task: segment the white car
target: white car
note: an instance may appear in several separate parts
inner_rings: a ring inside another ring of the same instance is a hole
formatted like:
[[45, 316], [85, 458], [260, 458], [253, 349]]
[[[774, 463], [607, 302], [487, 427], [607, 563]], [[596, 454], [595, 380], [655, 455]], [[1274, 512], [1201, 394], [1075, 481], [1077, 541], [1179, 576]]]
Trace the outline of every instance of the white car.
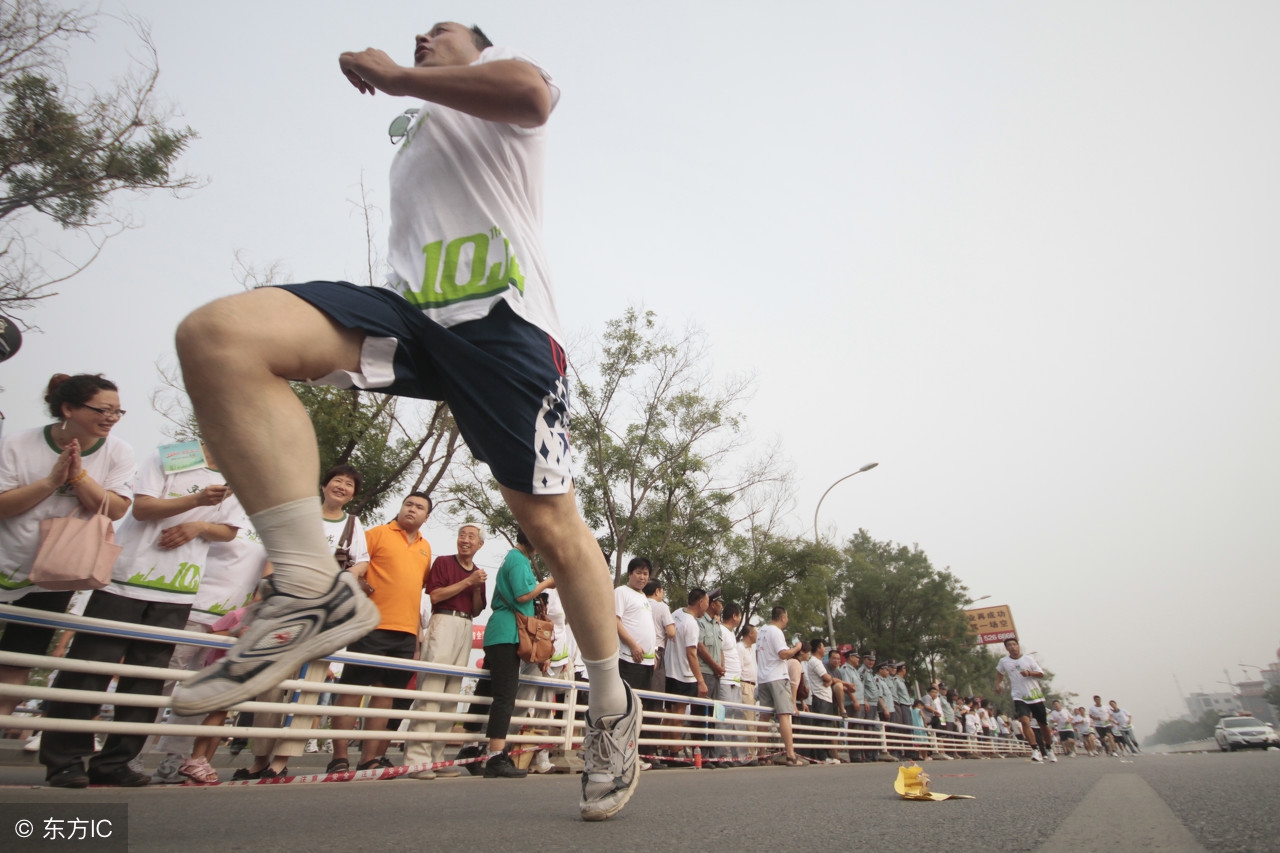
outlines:
[[1272, 726], [1264, 723], [1252, 716], [1232, 716], [1220, 718], [1213, 734], [1220, 750], [1229, 752], [1236, 749], [1251, 748], [1265, 749], [1272, 746], [1280, 746], [1280, 738]]

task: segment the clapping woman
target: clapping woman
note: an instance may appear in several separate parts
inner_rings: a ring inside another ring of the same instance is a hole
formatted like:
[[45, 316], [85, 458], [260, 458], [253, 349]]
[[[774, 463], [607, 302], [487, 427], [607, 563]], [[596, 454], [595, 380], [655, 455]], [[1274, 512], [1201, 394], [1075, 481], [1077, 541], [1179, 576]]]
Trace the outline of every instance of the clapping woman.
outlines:
[[[132, 485], [136, 467], [132, 448], [110, 432], [124, 415], [116, 385], [100, 375], [56, 374], [48, 383], [45, 399], [53, 423], [0, 438], [0, 603], [52, 612], [66, 611], [72, 591], [48, 591], [32, 584], [28, 578], [40, 541], [41, 520], [69, 516], [81, 509], [96, 513], [106, 495], [108, 516], [115, 521], [125, 514], [133, 499]], [[13, 653], [42, 655], [47, 652], [55, 629], [3, 623], [0, 650]], [[24, 686], [31, 671], [26, 667], [0, 666], [0, 683]], [[0, 714], [10, 714], [20, 699], [0, 696]]]

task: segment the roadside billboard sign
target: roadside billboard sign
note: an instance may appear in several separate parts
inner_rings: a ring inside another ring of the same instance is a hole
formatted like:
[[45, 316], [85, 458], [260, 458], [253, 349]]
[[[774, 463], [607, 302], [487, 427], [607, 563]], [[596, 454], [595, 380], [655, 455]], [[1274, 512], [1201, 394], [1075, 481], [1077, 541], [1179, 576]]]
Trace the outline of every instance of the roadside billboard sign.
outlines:
[[978, 644], [1001, 644], [1007, 639], [1016, 637], [1016, 630], [1010, 608], [1006, 605], [995, 605], [993, 606], [968, 609], [964, 611], [971, 629], [977, 638]]

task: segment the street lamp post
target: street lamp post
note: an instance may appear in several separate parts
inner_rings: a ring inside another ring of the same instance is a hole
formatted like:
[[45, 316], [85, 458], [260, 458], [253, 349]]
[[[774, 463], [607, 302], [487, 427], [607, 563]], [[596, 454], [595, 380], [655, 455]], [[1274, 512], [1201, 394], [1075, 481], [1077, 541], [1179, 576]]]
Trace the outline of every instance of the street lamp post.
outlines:
[[[820, 508], [827, 495], [839, 484], [856, 475], [870, 470], [878, 466], [879, 462], [873, 462], [865, 465], [853, 472], [840, 478], [829, 486], [820, 498], [815, 509], [813, 522], [814, 544], [821, 544], [818, 529], [818, 520]], [[826, 607], [826, 615], [829, 641], [834, 644], [835, 640], [831, 600], [830, 593], [824, 595]]]

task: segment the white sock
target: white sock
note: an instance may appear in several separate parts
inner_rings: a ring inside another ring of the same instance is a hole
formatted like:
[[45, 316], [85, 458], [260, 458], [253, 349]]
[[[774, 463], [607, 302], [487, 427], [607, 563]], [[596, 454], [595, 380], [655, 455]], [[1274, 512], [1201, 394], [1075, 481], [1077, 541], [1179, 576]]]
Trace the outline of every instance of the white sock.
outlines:
[[587, 671], [590, 687], [588, 694], [588, 706], [591, 718], [597, 720], [607, 716], [616, 716], [625, 713], [627, 700], [625, 690], [618, 669], [618, 657], [616, 654], [602, 661], [582, 660]]
[[273, 582], [279, 591], [310, 598], [324, 595], [332, 587], [334, 578], [340, 570], [323, 529], [320, 497], [316, 496], [285, 503], [250, 515], [254, 529], [262, 540], [273, 567]]

